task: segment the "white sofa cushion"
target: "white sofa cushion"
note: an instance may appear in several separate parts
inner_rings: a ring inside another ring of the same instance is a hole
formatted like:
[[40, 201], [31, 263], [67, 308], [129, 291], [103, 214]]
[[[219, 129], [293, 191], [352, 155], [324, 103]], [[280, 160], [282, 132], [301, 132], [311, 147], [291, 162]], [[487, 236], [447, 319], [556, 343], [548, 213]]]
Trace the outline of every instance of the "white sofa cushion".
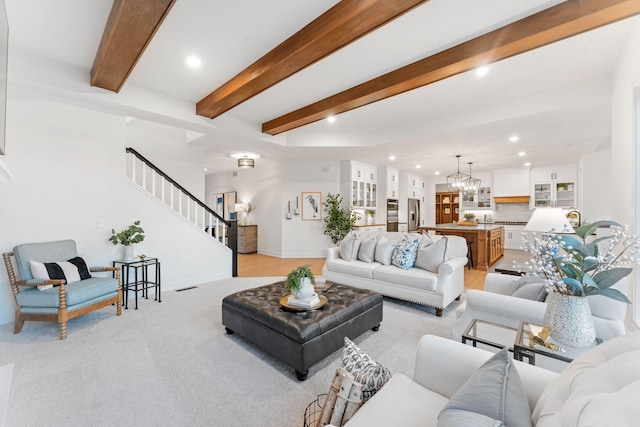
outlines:
[[366, 403], [366, 411], [359, 410], [349, 422], [349, 426], [434, 426], [436, 418], [441, 410], [448, 401], [448, 399], [439, 394], [435, 393], [413, 381], [403, 374], [397, 373]]
[[368, 237], [361, 240], [360, 246], [358, 251], [358, 255], [357, 259], [365, 262], [370, 263], [374, 261], [374, 257], [375, 253], [377, 240], [375, 235], [373, 235]]
[[448, 238], [445, 236], [434, 243], [428, 238], [423, 237], [418, 248], [415, 266], [422, 269], [435, 273], [437, 273], [440, 266], [445, 260], [445, 256], [447, 248]]
[[361, 261], [347, 261], [340, 258], [337, 258], [326, 261], [326, 267], [328, 271], [364, 278], [371, 279], [373, 278], [373, 271], [382, 264], [376, 262], [368, 263]]
[[438, 275], [418, 268], [412, 268], [408, 270], [404, 270], [394, 266], [387, 266], [381, 265], [373, 271], [373, 279], [385, 282], [417, 289], [431, 291], [435, 291], [438, 281]]
[[640, 391], [640, 330], [606, 342], [590, 350], [577, 358], [553, 381], [546, 387], [533, 412], [533, 418], [537, 427], [558, 427], [572, 425], [611, 426], [638, 426], [638, 398]]
[[397, 246], [397, 241], [394, 239], [389, 239], [383, 236], [378, 239], [377, 241], [374, 258], [376, 262], [378, 262], [384, 265], [391, 265], [391, 259], [396, 246]]
[[340, 254], [341, 258], [347, 261], [356, 260], [357, 258], [359, 248], [361, 241], [355, 234], [349, 234], [341, 241], [340, 246]]

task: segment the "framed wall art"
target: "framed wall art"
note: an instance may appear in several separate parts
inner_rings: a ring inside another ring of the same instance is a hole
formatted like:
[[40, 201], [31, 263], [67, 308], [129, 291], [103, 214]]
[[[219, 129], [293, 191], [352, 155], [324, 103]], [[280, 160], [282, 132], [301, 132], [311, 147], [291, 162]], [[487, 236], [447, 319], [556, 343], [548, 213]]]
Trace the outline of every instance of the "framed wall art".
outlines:
[[302, 220], [321, 220], [322, 214], [322, 207], [321, 192], [302, 192]]

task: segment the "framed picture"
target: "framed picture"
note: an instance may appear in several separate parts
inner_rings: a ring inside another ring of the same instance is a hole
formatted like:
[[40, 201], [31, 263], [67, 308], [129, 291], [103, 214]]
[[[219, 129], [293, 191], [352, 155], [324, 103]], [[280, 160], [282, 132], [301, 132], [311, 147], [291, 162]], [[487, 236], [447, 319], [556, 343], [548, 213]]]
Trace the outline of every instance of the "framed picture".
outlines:
[[450, 207], [449, 209], [448, 207], [444, 209], [444, 213], [447, 214], [447, 215], [451, 213]]
[[214, 212], [218, 214], [220, 217], [224, 218], [224, 198], [223, 193], [217, 193], [213, 195], [213, 208]]
[[232, 192], [228, 192], [224, 193], [224, 219], [228, 220], [230, 219], [236, 219], [235, 216], [232, 218], [232, 213], [235, 214], [235, 205], [237, 201], [236, 194], [238, 194], [234, 191]]
[[321, 220], [322, 214], [322, 207], [321, 192], [302, 192], [302, 220]]

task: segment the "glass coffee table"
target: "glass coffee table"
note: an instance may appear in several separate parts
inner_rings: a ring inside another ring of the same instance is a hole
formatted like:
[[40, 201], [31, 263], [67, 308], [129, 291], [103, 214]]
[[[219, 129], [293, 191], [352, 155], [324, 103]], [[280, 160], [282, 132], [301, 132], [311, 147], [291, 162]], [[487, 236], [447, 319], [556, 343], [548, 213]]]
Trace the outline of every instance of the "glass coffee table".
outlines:
[[513, 349], [514, 353], [514, 359], [521, 361], [526, 357], [528, 360], [529, 364], [535, 365], [535, 355], [541, 355], [558, 360], [570, 363], [581, 354], [603, 342], [599, 337], [592, 345], [584, 348], [577, 348], [571, 347], [555, 342], [552, 338], [548, 338], [545, 345], [545, 341], [534, 337], [538, 337], [543, 328], [543, 326], [525, 322], [521, 322], [518, 328], [516, 337]]
[[509, 351], [513, 351], [513, 345], [518, 331], [514, 328], [474, 318], [462, 335], [462, 343], [466, 344], [468, 340], [476, 348], [478, 343], [500, 349], [507, 347]]

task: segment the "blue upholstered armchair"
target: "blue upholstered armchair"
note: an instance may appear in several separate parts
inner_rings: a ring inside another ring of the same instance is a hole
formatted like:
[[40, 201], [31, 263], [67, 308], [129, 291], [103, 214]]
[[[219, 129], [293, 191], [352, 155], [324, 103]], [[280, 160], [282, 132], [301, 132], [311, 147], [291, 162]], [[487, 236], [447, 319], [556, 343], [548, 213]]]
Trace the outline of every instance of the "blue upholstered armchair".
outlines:
[[[75, 241], [70, 240], [18, 245], [10, 253], [2, 253], [16, 305], [14, 329], [15, 334], [20, 333], [25, 320], [58, 322], [60, 326], [60, 340], [67, 339], [67, 321], [74, 318], [109, 305], [116, 304], [116, 314], [120, 317], [122, 296], [120, 281], [120, 268], [114, 267], [88, 268], [84, 259], [78, 256]], [[115, 278], [91, 276], [91, 272], [115, 272]]]

